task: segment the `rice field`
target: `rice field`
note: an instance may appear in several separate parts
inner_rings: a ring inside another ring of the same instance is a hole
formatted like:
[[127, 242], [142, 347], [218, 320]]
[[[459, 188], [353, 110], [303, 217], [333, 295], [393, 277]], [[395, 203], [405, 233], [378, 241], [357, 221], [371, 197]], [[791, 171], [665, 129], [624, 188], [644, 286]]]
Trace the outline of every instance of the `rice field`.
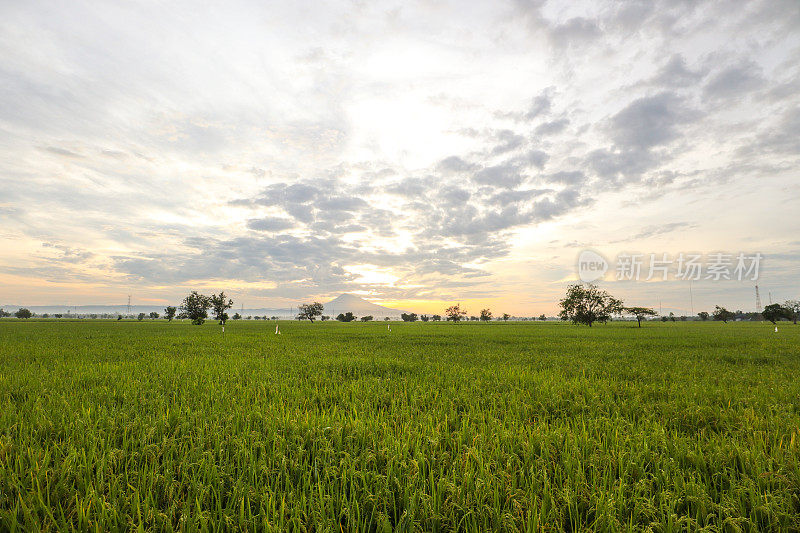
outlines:
[[218, 325], [172, 322], [1, 320], [0, 325], [0, 531], [110, 530], [423, 531], [643, 531], [800, 531], [800, 326], [740, 323], [616, 323], [589, 328], [559, 323], [392, 323], [391, 333], [384, 323], [281, 323], [281, 336], [271, 322], [228, 322], [224, 338]]

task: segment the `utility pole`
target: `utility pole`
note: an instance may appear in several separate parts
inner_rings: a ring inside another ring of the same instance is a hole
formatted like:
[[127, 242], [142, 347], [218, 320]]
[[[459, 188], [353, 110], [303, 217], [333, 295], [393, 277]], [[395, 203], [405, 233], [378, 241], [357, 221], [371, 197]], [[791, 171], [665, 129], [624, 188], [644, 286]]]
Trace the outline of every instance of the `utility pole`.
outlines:
[[126, 314], [129, 315], [130, 315], [131, 311], [131, 295], [128, 295], [127, 310]]
[[756, 312], [759, 313], [762, 311], [762, 307], [758, 285], [755, 285], [756, 301]]

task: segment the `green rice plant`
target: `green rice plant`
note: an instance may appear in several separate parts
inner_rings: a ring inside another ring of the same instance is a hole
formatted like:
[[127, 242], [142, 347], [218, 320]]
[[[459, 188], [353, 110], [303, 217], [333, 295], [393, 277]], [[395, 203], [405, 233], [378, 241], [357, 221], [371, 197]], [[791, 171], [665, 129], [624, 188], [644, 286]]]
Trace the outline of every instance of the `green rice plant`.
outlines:
[[750, 323], [647, 323], [640, 329], [620, 321], [587, 329], [560, 323], [393, 323], [390, 331], [382, 323], [281, 323], [279, 336], [270, 322], [228, 321], [224, 338], [218, 325], [172, 322], [31, 320], [0, 322], [0, 531], [62, 530], [477, 531], [643, 530], [800, 531], [800, 351], [800, 328]]

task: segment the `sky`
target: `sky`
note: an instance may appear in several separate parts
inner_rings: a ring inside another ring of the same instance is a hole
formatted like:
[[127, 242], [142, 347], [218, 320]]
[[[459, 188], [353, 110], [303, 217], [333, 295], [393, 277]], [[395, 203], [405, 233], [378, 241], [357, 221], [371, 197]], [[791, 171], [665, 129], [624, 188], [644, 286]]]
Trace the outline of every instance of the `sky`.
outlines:
[[[175, 304], [190, 290], [224, 291], [246, 307], [280, 307], [352, 293], [387, 306], [433, 313], [458, 300], [473, 314], [483, 307], [516, 315], [554, 314], [567, 285], [578, 280], [577, 258], [589, 249], [608, 260], [611, 268], [597, 283], [627, 303], [686, 315], [718, 306], [753, 311], [757, 283], [764, 303], [800, 298], [800, 3], [795, 0], [590, 2], [516, 1], [476, 2], [76, 2], [0, 2], [0, 305], [115, 304]], [[734, 258], [761, 254], [757, 279], [678, 279], [677, 275], [620, 279], [615, 265], [621, 253], [643, 258], [645, 275], [652, 259], [695, 253], [707, 267], [720, 252]]]

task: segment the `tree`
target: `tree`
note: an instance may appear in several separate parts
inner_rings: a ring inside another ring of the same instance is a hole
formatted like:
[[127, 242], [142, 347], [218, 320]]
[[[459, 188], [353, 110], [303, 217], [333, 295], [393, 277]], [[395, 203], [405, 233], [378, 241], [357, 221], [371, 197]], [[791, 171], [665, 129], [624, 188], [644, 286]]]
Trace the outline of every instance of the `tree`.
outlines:
[[118, 315], [117, 318], [118, 321], [121, 321], [122, 319], [122, 315]]
[[211, 301], [210, 297], [200, 294], [193, 290], [190, 295], [185, 298], [181, 304], [180, 309], [185, 317], [191, 320], [193, 325], [202, 325], [208, 316], [208, 311], [211, 306]]
[[169, 306], [164, 309], [164, 318], [171, 322], [172, 320], [175, 316], [177, 311], [176, 307], [172, 306]]
[[353, 314], [353, 313], [348, 311], [347, 313], [341, 313], [335, 318], [339, 321], [344, 322], [350, 322], [356, 319], [356, 318]]
[[637, 320], [639, 327], [641, 327], [641, 321], [649, 316], [657, 316], [657, 312], [650, 308], [642, 307], [623, 307], [624, 312], [634, 315]]
[[670, 312], [669, 315], [669, 320], [673, 322], [677, 321], [676, 320], [674, 313], [675, 312]]
[[718, 321], [722, 321], [726, 323], [731, 320], [735, 317], [734, 313], [729, 311], [723, 307], [715, 306], [715, 309], [712, 315], [713, 319]]
[[314, 302], [310, 304], [304, 304], [300, 305], [299, 310], [297, 317], [299, 320], [308, 319], [312, 324], [317, 316], [321, 316], [324, 308], [323, 304], [318, 302]]
[[368, 315], [366, 316], [361, 317], [360, 321], [365, 322], [372, 321], [374, 316]]
[[490, 321], [492, 317], [492, 312], [488, 309], [482, 309], [480, 312], [480, 320], [483, 321]]
[[406, 322], [413, 322], [417, 321], [418, 317], [419, 316], [415, 313], [401, 313], [401, 319]]
[[541, 321], [546, 321], [547, 319], [546, 315], [544, 314], [542, 314], [537, 318]]
[[225, 292], [221, 292], [217, 295], [212, 294], [209, 299], [211, 306], [212, 312], [214, 316], [214, 320], [218, 321], [222, 326], [229, 318], [225, 310], [232, 308], [233, 303], [232, 299], [228, 299], [224, 293]]
[[241, 314], [237, 312], [231, 318], [234, 320], [241, 320], [242, 318]]
[[32, 313], [29, 309], [25, 308], [19, 308], [14, 314], [15, 317], [19, 319], [28, 319], [32, 317]]
[[467, 311], [461, 308], [460, 304], [456, 304], [447, 308], [445, 312], [448, 321], [452, 321], [456, 323], [463, 319], [467, 315]]
[[150, 312], [149, 314], [149, 318], [154, 320], [159, 318], [159, 313], [157, 312]]
[[428, 322], [430, 319], [430, 317], [428, 315], [424, 314], [422, 315], [420, 315], [420, 320], [424, 322]]
[[502, 316], [502, 320], [504, 321], [508, 321], [510, 319], [510, 315], [508, 313], [504, 313]]
[[699, 317], [701, 321], [707, 321], [710, 317], [709, 313], [704, 311], [698, 313], [698, 317]]
[[383, 319], [386, 321], [389, 321], [390, 319], [391, 318], [387, 316]]
[[775, 303], [766, 306], [762, 312], [763, 318], [775, 324], [779, 320], [783, 318], [790, 320], [793, 318], [793, 311], [779, 304]]
[[11, 315], [11, 313], [4, 310], [5, 309], [0, 309], [0, 318], [6, 317], [10, 317]]
[[327, 315], [322, 315], [320, 318], [321, 321], [325, 321], [330, 320], [331, 317]]
[[137, 319], [138, 321], [142, 321], [145, 317], [146, 316], [145, 313], [142, 312], [138, 314]]
[[432, 321], [441, 321], [441, 316], [439, 315], [434, 314], [431, 318]]
[[622, 302], [596, 286], [592, 284], [574, 284], [567, 287], [566, 297], [559, 302], [562, 310], [559, 314], [562, 320], [571, 320], [573, 324], [584, 324], [591, 327], [594, 322], [605, 322], [611, 319], [612, 315], [621, 313], [623, 308]]
[[798, 315], [800, 315], [800, 300], [787, 300], [784, 305], [791, 313], [791, 319], [796, 326], [798, 319]]

